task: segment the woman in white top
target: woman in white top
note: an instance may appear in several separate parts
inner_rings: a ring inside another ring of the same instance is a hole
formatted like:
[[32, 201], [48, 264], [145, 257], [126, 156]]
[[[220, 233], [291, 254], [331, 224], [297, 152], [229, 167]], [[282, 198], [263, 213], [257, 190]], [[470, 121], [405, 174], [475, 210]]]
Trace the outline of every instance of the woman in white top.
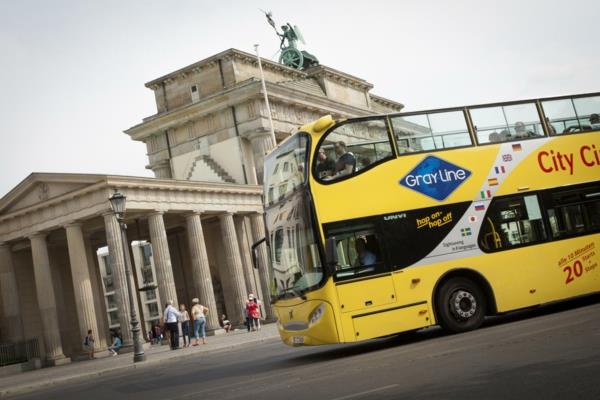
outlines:
[[205, 331], [206, 323], [206, 316], [208, 309], [199, 303], [199, 298], [195, 298], [191, 300], [193, 305], [191, 310], [194, 321], [194, 336], [195, 342], [192, 346], [197, 346], [199, 343], [200, 334], [201, 335], [203, 344], [206, 344], [206, 335]]
[[191, 344], [190, 333], [190, 317], [188, 312], [184, 304], [180, 304], [180, 315], [178, 319], [181, 324], [181, 327], [183, 339], [183, 346], [188, 348]]

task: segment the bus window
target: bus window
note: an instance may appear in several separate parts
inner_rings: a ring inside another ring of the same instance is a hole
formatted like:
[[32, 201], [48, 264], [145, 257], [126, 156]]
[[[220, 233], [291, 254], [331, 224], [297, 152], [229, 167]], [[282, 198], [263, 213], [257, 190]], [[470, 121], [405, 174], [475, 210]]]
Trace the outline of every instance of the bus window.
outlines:
[[380, 117], [373, 119], [359, 120], [341, 124], [328, 133], [320, 145], [315, 158], [314, 173], [316, 177], [325, 181], [334, 180], [357, 173], [376, 163], [389, 158], [393, 156], [391, 145], [389, 139], [387, 124], [385, 118]]
[[600, 186], [595, 185], [590, 188], [562, 190], [551, 193], [548, 208], [548, 214], [551, 232], [553, 238], [559, 238], [568, 237], [600, 230]]
[[582, 97], [552, 100], [543, 101], [541, 102], [548, 124], [552, 126], [550, 129], [551, 134], [558, 134], [594, 130], [600, 130], [600, 96], [589, 96], [587, 97]]
[[490, 206], [479, 235], [479, 243], [483, 250], [488, 251], [496, 251], [529, 244], [537, 243], [546, 239], [546, 233], [538, 200], [536, 195], [529, 195], [504, 198], [494, 200]]
[[396, 141], [399, 154], [415, 152], [430, 151], [440, 149], [470, 146], [472, 143], [464, 116], [463, 111], [451, 111], [449, 112], [443, 112], [400, 116], [391, 118]]
[[523, 103], [503, 106], [493, 106], [473, 108], [469, 110], [474, 128], [476, 132], [477, 140], [479, 144], [493, 143], [515, 140], [519, 140], [543, 136], [544, 134], [535, 103]]
[[366, 275], [373, 273], [381, 272], [383, 266], [378, 237], [373, 230], [362, 230], [336, 235], [336, 239], [338, 260], [334, 274], [336, 278], [348, 278]]

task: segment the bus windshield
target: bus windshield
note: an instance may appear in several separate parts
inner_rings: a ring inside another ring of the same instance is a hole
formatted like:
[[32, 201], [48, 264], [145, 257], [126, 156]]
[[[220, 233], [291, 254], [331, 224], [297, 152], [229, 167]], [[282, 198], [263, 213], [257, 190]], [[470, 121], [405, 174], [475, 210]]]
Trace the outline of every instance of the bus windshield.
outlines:
[[269, 205], [281, 200], [305, 183], [306, 179], [306, 173], [305, 168], [306, 160], [307, 136], [298, 134], [289, 139], [265, 158], [264, 171], [264, 192], [266, 196], [265, 203]]
[[274, 298], [297, 297], [321, 282], [323, 278], [323, 270], [318, 247], [305, 186], [306, 175], [304, 166], [306, 165], [306, 150], [308, 141], [306, 136], [297, 135], [272, 152], [265, 160], [265, 193], [267, 193], [265, 216], [270, 245], [271, 258], [270, 275], [272, 284], [271, 293]]

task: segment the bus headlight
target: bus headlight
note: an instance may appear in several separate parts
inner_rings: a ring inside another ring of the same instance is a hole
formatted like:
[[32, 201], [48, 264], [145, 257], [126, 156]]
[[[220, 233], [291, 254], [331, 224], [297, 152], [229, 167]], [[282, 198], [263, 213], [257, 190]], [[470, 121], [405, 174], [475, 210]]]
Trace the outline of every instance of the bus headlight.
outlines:
[[309, 320], [309, 326], [314, 324], [320, 320], [324, 313], [325, 309], [325, 305], [326, 304], [322, 303], [311, 313]]

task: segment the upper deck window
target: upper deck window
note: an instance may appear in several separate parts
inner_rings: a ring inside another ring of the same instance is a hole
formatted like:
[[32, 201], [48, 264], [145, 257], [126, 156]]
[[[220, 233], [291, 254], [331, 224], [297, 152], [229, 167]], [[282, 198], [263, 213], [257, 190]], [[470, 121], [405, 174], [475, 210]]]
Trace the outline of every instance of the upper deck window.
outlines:
[[335, 180], [355, 174], [382, 160], [392, 157], [393, 153], [389, 138], [387, 124], [384, 117], [351, 121], [341, 124], [328, 133], [320, 144], [315, 158], [314, 171], [315, 176], [324, 181]]
[[462, 111], [451, 111], [449, 112], [427, 113], [394, 117], [391, 118], [393, 128], [397, 143], [398, 150], [399, 154], [414, 152], [429, 151], [433, 150], [468, 146], [472, 144], [465, 119]]
[[471, 118], [479, 144], [493, 143], [539, 137], [543, 136], [544, 134], [535, 103], [523, 103], [519, 104], [474, 108], [470, 109]]
[[543, 101], [541, 102], [544, 112], [549, 130], [551, 135], [558, 134], [569, 133], [592, 130], [600, 130], [600, 96], [591, 96], [589, 97], [582, 97], [552, 100]]

